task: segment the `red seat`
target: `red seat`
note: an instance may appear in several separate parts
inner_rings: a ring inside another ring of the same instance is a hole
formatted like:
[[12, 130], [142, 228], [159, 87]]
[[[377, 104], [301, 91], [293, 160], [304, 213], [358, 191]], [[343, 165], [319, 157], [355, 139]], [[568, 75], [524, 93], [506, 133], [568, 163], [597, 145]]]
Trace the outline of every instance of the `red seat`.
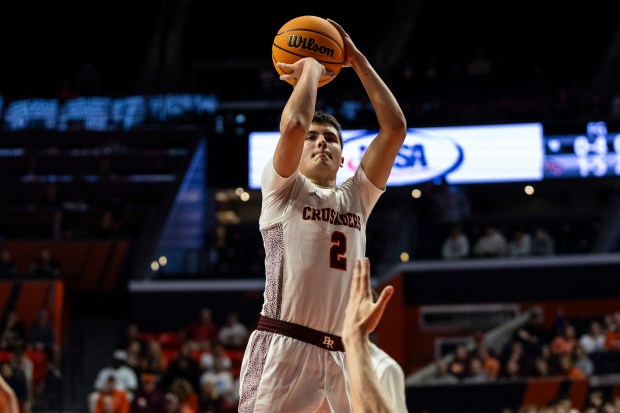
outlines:
[[47, 356], [44, 351], [38, 350], [32, 350], [25, 353], [28, 358], [33, 362], [33, 382], [38, 383], [43, 381], [45, 377], [46, 372]]
[[169, 349], [180, 349], [181, 340], [178, 332], [164, 332], [159, 334], [158, 340], [164, 350], [165, 348]]
[[171, 360], [173, 360], [177, 353], [177, 349], [162, 349], [162, 360], [163, 368], [166, 370]]

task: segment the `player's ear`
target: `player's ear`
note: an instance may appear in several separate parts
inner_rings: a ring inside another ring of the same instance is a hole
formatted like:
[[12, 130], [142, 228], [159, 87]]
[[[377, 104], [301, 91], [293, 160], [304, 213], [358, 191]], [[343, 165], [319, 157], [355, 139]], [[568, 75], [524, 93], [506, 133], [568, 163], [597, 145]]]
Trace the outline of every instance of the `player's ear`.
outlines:
[[341, 156], [340, 159], [340, 168], [342, 168], [344, 164], [344, 157]]

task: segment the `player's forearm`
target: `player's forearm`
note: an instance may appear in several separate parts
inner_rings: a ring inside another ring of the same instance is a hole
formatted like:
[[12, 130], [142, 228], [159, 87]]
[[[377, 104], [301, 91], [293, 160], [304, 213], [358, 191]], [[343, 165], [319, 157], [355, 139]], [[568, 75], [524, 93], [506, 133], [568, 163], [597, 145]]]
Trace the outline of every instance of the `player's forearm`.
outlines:
[[389, 405], [384, 396], [373, 368], [370, 353], [369, 345], [367, 337], [352, 337], [349, 334], [343, 335], [344, 344], [346, 351], [346, 360], [352, 400], [353, 413], [390, 413]]
[[283, 110], [280, 124], [282, 136], [289, 136], [284, 133], [302, 129], [304, 137], [309, 128], [312, 121], [315, 109], [316, 103], [318, 85], [323, 69], [318, 63], [309, 62], [305, 64], [302, 74], [298, 80]]
[[281, 176], [288, 177], [296, 171], [299, 165], [304, 140], [312, 122], [315, 109], [318, 84], [323, 68], [316, 62], [306, 62], [301, 75], [282, 113], [280, 128], [281, 137], [278, 142], [274, 156], [274, 168]]
[[394, 95], [372, 66], [365, 56], [361, 53], [355, 57], [352, 65], [364, 88], [374, 109], [381, 129], [398, 133], [404, 137], [406, 130], [406, 122], [405, 117]]

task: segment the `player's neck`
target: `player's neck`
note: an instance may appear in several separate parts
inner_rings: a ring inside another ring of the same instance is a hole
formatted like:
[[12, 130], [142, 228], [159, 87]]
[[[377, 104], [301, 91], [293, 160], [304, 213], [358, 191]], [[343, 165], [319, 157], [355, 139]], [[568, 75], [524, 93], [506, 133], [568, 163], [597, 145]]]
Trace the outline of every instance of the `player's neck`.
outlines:
[[307, 176], [307, 177], [311, 182], [320, 187], [327, 188], [335, 188], [336, 186], [336, 181], [335, 177], [333, 178], [325, 178], [313, 177]]

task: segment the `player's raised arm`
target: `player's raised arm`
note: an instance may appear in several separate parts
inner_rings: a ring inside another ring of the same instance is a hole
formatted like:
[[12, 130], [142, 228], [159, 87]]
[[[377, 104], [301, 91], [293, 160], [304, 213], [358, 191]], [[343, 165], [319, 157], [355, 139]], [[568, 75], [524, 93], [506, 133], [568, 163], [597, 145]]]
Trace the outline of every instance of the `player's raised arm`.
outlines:
[[356, 47], [349, 36], [340, 25], [332, 20], [328, 19], [339, 31], [343, 39], [345, 47], [345, 62], [343, 67], [352, 67], [362, 83], [376, 114], [379, 124], [379, 132], [377, 136], [371, 143], [365, 153], [361, 163], [363, 170], [371, 182], [377, 187], [383, 189], [386, 184], [396, 156], [406, 137], [406, 121], [403, 113], [395, 97], [364, 55]]
[[276, 148], [273, 161], [275, 170], [280, 176], [287, 177], [293, 174], [298, 168], [304, 143], [314, 115], [319, 81], [322, 76], [330, 76], [324, 66], [313, 58], [303, 58], [292, 64], [278, 63], [279, 67], [290, 73], [279, 77], [284, 81], [294, 78], [298, 79], [283, 110], [280, 125], [280, 138]]
[[346, 353], [346, 363], [349, 375], [353, 413], [390, 413], [389, 404], [376, 376], [371, 360], [368, 335], [374, 331], [382, 316], [387, 303], [393, 294], [394, 290], [393, 286], [387, 286], [381, 293], [376, 303], [373, 302], [370, 284], [370, 264], [367, 258], [363, 260], [356, 260], [354, 268], [348, 303], [345, 312], [342, 337]]

